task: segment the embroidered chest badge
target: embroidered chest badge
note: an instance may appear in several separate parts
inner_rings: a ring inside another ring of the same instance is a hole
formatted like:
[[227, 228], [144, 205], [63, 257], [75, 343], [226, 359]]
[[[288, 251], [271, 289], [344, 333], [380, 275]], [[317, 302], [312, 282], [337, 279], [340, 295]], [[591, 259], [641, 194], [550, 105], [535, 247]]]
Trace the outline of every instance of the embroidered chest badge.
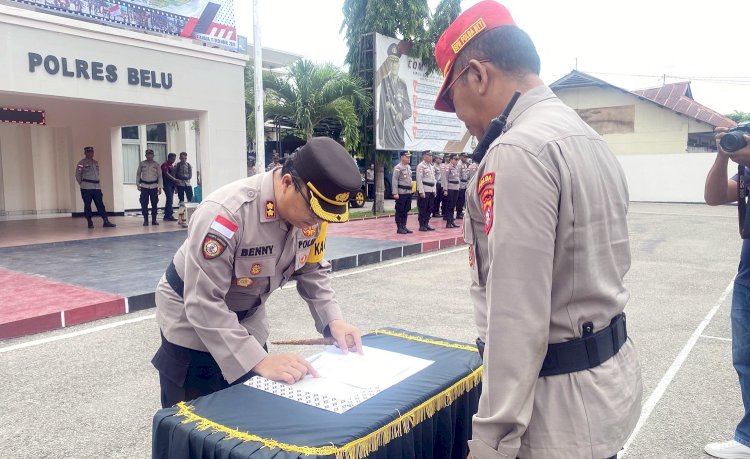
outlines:
[[275, 203], [272, 201], [267, 201], [265, 205], [265, 214], [267, 218], [273, 218], [276, 216]]
[[204, 237], [202, 248], [203, 258], [209, 260], [216, 258], [222, 254], [226, 250], [227, 245], [221, 238], [213, 234], [209, 234]]
[[262, 271], [262, 267], [260, 263], [254, 263], [251, 267], [251, 274], [256, 275], [260, 274]]
[[301, 231], [305, 237], [310, 238], [316, 235], [317, 233], [317, 229], [314, 225], [309, 227], [305, 228]]
[[243, 277], [241, 278], [237, 278], [236, 281], [236, 285], [240, 287], [248, 287], [253, 284], [254, 280], [248, 277]]

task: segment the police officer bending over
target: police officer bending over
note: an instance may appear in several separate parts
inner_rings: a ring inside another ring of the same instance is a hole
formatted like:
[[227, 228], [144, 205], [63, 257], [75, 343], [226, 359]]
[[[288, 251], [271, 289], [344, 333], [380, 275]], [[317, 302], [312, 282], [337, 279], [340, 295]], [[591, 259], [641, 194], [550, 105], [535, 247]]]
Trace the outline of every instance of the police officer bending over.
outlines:
[[327, 224], [347, 221], [349, 194], [360, 189], [360, 173], [344, 148], [331, 139], [320, 137], [312, 139], [280, 167], [227, 185], [210, 194], [196, 210], [189, 223], [188, 236], [156, 288], [156, 314], [162, 337], [162, 344], [152, 361], [160, 376], [162, 406], [168, 406], [214, 392], [245, 380], [255, 374], [292, 384], [308, 374], [317, 375], [313, 367], [298, 354], [268, 354], [265, 344], [269, 334], [265, 303], [271, 293], [291, 279], [296, 280], [298, 293], [308, 304], [318, 331], [334, 338], [341, 349], [361, 351], [360, 330], [344, 321], [329, 278], [330, 264], [323, 257]]

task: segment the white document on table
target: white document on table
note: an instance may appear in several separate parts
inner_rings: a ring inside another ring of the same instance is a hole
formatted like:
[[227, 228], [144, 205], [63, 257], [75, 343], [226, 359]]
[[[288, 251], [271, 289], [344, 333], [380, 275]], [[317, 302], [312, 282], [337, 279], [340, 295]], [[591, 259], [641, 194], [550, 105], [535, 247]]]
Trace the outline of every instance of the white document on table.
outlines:
[[292, 385], [283, 382], [271, 381], [258, 375], [243, 383], [248, 386], [316, 407], [338, 413], [342, 413], [429, 366], [432, 361], [371, 347], [364, 346], [362, 355], [355, 353], [344, 354], [335, 345], [307, 359], [321, 376], [316, 378], [309, 375]]

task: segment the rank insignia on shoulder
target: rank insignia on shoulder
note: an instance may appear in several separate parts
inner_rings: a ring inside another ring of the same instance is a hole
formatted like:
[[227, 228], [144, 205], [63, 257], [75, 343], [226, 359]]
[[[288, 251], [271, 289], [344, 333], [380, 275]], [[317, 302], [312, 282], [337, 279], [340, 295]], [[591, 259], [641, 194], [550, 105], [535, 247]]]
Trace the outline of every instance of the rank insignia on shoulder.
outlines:
[[275, 207], [275, 203], [272, 201], [267, 201], [265, 205], [265, 214], [267, 218], [274, 218], [276, 215]]
[[251, 274], [256, 275], [260, 274], [262, 271], [262, 265], [259, 263], [254, 263], [251, 267]]
[[248, 277], [242, 277], [236, 279], [236, 285], [240, 287], [248, 287], [253, 284], [254, 280]]
[[221, 255], [225, 251], [227, 244], [219, 237], [213, 234], [209, 234], [204, 237], [202, 247], [203, 257], [208, 260], [213, 259]]

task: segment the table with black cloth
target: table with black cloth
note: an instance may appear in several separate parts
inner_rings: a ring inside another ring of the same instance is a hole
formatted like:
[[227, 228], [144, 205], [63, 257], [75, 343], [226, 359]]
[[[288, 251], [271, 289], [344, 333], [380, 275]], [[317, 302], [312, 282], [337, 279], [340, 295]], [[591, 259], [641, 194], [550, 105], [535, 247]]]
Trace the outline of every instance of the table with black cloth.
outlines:
[[447, 458], [465, 459], [468, 453], [467, 442], [471, 435], [471, 417], [476, 412], [481, 388], [482, 363], [474, 346], [388, 327], [363, 336], [364, 345], [433, 361], [431, 365], [342, 414], [331, 412], [242, 385], [236, 385], [215, 393], [159, 411], [154, 418], [152, 452], [154, 458], [222, 458], [283, 459], [334, 458], [338, 459]]

